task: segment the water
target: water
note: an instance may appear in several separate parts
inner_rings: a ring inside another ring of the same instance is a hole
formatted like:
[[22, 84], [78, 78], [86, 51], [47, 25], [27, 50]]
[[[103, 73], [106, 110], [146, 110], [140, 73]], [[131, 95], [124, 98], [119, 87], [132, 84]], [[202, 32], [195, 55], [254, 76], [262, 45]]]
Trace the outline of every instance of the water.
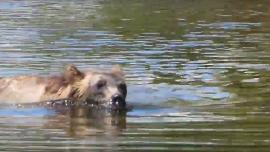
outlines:
[[8, 76], [26, 74], [34, 74], [47, 75], [61, 72], [65, 64], [72, 63], [83, 69], [96, 68], [108, 69], [114, 64], [121, 64], [125, 70], [128, 87], [128, 102], [135, 107], [125, 114], [110, 114], [103, 112], [86, 109], [54, 109], [42, 107], [1, 107], [0, 112], [0, 151], [139, 151], [246, 151], [269, 151], [270, 147], [270, 93], [270, 9], [270, 1], [256, 0], [235, 1], [227, 0], [218, 1], [212, 0], [195, 0], [191, 1], [177, 0], [137, 0], [133, 1], [115, 0], [95, 0], [45, 1], [39, 0], [19, 1], [0, 1], [0, 76]]

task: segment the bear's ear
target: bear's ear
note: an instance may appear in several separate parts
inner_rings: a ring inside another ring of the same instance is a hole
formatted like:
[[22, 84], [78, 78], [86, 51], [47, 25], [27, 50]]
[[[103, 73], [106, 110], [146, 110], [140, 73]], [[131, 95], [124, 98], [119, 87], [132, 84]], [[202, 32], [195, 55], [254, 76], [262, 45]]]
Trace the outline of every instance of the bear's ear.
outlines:
[[64, 75], [65, 79], [69, 82], [73, 83], [74, 81], [82, 79], [84, 76], [84, 74], [75, 67], [77, 66], [71, 65], [67, 65], [65, 68]]
[[121, 66], [119, 65], [114, 65], [111, 70], [111, 73], [117, 76], [124, 77], [124, 73]]

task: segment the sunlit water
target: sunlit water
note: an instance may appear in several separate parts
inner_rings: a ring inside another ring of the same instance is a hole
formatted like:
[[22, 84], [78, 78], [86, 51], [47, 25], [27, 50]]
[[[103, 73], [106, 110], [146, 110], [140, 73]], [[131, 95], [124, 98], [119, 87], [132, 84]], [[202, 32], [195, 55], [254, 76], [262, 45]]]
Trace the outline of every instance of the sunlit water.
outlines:
[[61, 72], [65, 64], [72, 63], [83, 69], [97, 68], [108, 69], [114, 64], [121, 64], [126, 72], [126, 78], [128, 85], [128, 102], [135, 108], [125, 114], [110, 114], [103, 111], [96, 111], [92, 109], [60, 109], [40, 107], [0, 107], [0, 151], [127, 151], [219, 151], [269, 151], [270, 147], [270, 34], [270, 1], [254, 0], [239, 1], [225, 0], [220, 1], [210, 0], [194, 0], [190, 1], [178, 0], [138, 0], [134, 1], [114, 0], [92, 0], [54, 1], [30, 0], [28, 1], [0, 1], [0, 76], [9, 76], [27, 74], [52, 75]]

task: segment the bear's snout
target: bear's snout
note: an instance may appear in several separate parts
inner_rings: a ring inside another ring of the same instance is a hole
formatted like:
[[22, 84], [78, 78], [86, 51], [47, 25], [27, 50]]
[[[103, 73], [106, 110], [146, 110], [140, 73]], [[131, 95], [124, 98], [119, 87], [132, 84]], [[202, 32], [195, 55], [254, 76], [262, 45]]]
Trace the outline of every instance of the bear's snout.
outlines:
[[125, 108], [126, 104], [125, 99], [123, 96], [119, 94], [116, 94], [112, 96], [111, 99], [112, 105], [118, 108]]

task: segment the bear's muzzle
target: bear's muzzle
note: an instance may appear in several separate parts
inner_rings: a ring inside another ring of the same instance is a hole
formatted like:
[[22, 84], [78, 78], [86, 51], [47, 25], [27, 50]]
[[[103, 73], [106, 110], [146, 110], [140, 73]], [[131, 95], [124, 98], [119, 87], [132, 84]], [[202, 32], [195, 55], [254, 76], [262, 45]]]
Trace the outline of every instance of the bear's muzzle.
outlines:
[[116, 94], [112, 96], [111, 101], [112, 106], [116, 108], [120, 108], [121, 109], [126, 107], [126, 104], [125, 99], [122, 95], [118, 94]]

